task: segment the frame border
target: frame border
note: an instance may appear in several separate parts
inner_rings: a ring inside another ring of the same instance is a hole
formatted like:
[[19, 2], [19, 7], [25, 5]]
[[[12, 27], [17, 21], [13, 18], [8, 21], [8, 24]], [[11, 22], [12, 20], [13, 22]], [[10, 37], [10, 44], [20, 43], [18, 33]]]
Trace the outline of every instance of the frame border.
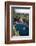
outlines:
[[[5, 4], [5, 44], [9, 44], [16, 43], [32, 43], [33, 42], [34, 44], [35, 40], [35, 3], [29, 2], [18, 2], [6, 1]], [[32, 36], [32, 40], [22, 40], [10, 41], [10, 16], [9, 12], [10, 14], [9, 9], [10, 9], [9, 6], [12, 5], [31, 5], [33, 8], [32, 12], [33, 11], [32, 15], [33, 13], [32, 19], [32, 23], [33, 21], [32, 26], [32, 31], [33, 29]]]

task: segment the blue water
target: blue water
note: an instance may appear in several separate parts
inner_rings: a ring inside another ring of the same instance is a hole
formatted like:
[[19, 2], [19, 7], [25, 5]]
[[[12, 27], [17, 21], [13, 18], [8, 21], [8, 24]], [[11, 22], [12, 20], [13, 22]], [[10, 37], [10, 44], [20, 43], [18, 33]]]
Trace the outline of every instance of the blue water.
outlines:
[[20, 36], [28, 36], [29, 34], [29, 27], [26, 26], [28, 25], [22, 24], [16, 24], [16, 31], [19, 31]]

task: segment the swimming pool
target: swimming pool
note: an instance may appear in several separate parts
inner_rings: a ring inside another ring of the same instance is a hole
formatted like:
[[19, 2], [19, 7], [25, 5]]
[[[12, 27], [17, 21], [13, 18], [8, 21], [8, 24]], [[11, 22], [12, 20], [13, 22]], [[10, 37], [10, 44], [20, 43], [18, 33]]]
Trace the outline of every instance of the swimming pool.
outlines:
[[19, 31], [19, 35], [22, 36], [28, 36], [29, 34], [29, 27], [26, 26], [28, 25], [22, 24], [16, 24], [16, 31]]

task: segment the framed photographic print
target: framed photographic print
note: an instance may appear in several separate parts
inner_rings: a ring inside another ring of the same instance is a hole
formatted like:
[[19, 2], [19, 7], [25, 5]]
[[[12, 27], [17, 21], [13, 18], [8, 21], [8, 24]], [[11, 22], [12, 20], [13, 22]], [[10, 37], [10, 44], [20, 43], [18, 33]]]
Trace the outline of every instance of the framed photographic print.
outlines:
[[29, 2], [16, 2], [9, 1], [5, 2], [5, 42], [6, 44], [19, 43], [30, 43], [35, 42], [35, 3]]

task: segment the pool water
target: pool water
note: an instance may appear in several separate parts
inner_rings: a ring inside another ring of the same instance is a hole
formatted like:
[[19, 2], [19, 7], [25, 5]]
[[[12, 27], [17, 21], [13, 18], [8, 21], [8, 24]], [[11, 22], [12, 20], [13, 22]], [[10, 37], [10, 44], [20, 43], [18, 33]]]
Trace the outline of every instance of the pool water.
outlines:
[[29, 34], [29, 27], [26, 26], [28, 25], [22, 24], [16, 24], [16, 31], [19, 31], [19, 35], [22, 36], [28, 36]]

